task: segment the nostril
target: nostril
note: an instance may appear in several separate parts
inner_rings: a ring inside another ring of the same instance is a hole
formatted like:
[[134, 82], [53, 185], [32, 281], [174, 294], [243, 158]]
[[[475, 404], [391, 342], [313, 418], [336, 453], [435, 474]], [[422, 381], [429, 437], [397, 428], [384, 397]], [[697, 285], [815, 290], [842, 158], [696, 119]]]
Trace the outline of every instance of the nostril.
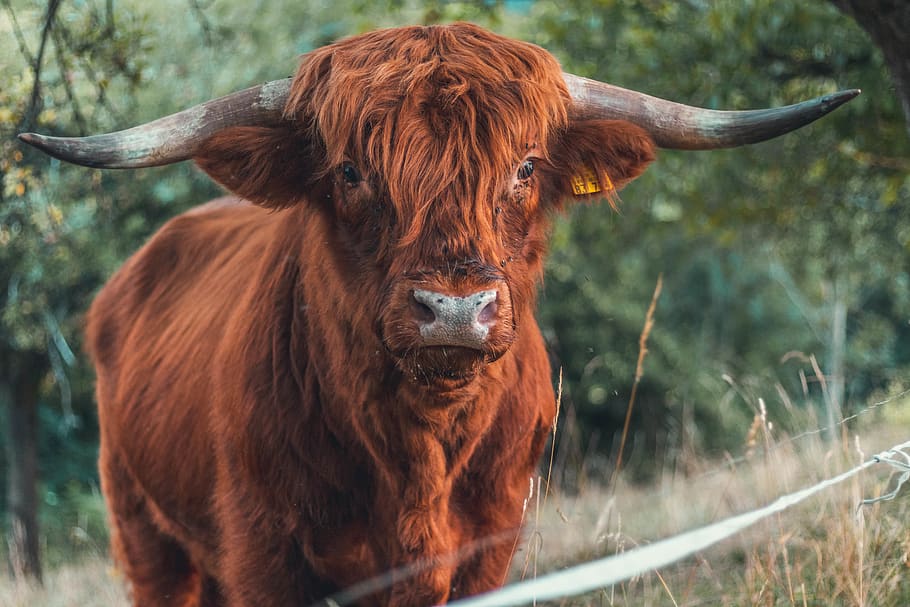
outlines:
[[494, 299], [484, 307], [477, 316], [477, 322], [482, 325], [489, 326], [494, 324], [498, 310], [498, 302]]
[[409, 301], [410, 307], [415, 319], [422, 324], [428, 324], [433, 323], [436, 319], [436, 315], [431, 307], [416, 300], [413, 293], [412, 293]]

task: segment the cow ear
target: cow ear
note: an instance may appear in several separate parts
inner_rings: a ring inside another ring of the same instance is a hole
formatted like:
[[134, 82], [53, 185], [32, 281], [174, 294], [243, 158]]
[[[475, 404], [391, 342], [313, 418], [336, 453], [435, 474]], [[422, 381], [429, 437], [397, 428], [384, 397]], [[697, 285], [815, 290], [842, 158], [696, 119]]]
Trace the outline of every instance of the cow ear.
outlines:
[[616, 193], [642, 173], [655, 156], [655, 145], [647, 133], [639, 127], [629, 122], [618, 120], [572, 120], [562, 133], [550, 153], [553, 178], [559, 199], [572, 198], [576, 199], [607, 198], [613, 205], [617, 198]]
[[226, 128], [216, 133], [203, 142], [193, 158], [197, 165], [218, 183], [237, 195], [263, 207], [278, 209], [290, 206], [300, 200], [312, 185], [316, 163], [312, 146], [307, 140], [289, 126], [261, 127], [242, 126]]

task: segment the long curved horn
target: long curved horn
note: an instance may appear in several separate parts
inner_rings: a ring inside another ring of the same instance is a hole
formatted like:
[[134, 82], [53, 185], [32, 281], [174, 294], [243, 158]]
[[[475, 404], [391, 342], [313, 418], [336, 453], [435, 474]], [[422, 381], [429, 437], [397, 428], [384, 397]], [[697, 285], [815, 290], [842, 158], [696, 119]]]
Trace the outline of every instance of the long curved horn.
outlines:
[[78, 138], [52, 137], [29, 133], [20, 134], [19, 139], [56, 158], [79, 165], [97, 168], [136, 168], [166, 165], [191, 158], [202, 141], [219, 130], [233, 125], [262, 126], [276, 124], [281, 121], [290, 86], [291, 79], [287, 78], [248, 88], [201, 104], [169, 116], [119, 132]]
[[[659, 147], [671, 149], [697, 150], [725, 148], [763, 141], [794, 130], [823, 116], [859, 94], [857, 89], [843, 91], [794, 105], [777, 108], [745, 111], [719, 111], [691, 107], [604, 83], [566, 73], [563, 74], [579, 116], [589, 118], [624, 119], [639, 125], [649, 132]], [[198, 144], [217, 131], [232, 125], [268, 125], [280, 122], [292, 80], [288, 78], [252, 87], [130, 129], [113, 133], [79, 138], [52, 137], [29, 133], [19, 134], [21, 140], [59, 159], [93, 168], [137, 168], [166, 165], [191, 158]]]
[[586, 118], [622, 119], [636, 124], [647, 130], [658, 146], [667, 149], [700, 150], [727, 148], [764, 141], [797, 129], [825, 115], [860, 94], [858, 89], [846, 90], [796, 104], [777, 108], [743, 111], [721, 111], [698, 108], [669, 101], [586, 78], [563, 73], [578, 116]]

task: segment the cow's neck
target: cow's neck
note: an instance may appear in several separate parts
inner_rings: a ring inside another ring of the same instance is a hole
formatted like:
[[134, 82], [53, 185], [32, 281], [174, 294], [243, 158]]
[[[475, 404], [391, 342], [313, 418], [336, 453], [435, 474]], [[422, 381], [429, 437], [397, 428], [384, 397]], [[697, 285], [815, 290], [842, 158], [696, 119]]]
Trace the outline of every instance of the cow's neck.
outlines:
[[484, 376], [457, 395], [434, 395], [398, 374], [396, 385], [376, 386], [377, 394], [359, 403], [351, 419], [375, 469], [374, 493], [371, 507], [377, 523], [392, 532], [378, 534], [396, 541], [379, 548], [380, 559], [393, 568], [412, 563], [435, 564], [421, 571], [407, 584], [437, 589], [440, 598], [446, 596], [457, 562], [455, 558], [463, 530], [453, 527], [449, 510], [457, 480], [495, 417], [500, 396], [489, 391], [501, 389], [501, 384]]

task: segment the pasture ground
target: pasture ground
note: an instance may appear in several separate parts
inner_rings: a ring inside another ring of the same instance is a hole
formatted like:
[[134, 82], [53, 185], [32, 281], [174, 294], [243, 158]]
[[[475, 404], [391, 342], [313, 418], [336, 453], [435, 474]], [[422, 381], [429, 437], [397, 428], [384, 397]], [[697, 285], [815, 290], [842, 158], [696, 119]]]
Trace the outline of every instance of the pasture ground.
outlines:
[[[791, 606], [826, 605], [894, 607], [910, 605], [910, 485], [893, 500], [858, 508], [861, 499], [883, 495], [892, 489], [898, 475], [888, 466], [875, 467], [803, 503], [753, 526], [750, 530], [672, 566], [590, 594], [546, 605], [574, 606], [685, 606], [720, 605]], [[850, 468], [893, 445], [910, 439], [910, 402], [895, 402], [864, 417], [858, 434], [843, 432], [840, 443], [827, 443], [817, 434], [793, 441], [775, 438], [773, 430], [757, 422], [743, 451], [749, 455], [734, 463], [683, 456], [648, 486], [630, 485], [620, 479], [613, 491], [599, 479], [591, 479], [573, 495], [553, 489], [548, 495], [531, 493], [526, 512], [527, 531], [514, 556], [512, 581], [571, 566], [575, 563], [613, 554], [767, 504], [783, 494], [793, 492]], [[128, 603], [121, 579], [104, 554], [95, 554], [47, 571], [43, 589], [0, 576], [0, 605], [11, 607], [122, 607]]]
[[[566, 606], [694, 606], [707, 605], [900, 607], [910, 605], [910, 483], [893, 500], [860, 507], [862, 499], [881, 496], [894, 488], [899, 473], [884, 464], [869, 468], [853, 478], [775, 516], [763, 520], [746, 531], [674, 565], [580, 597], [544, 604]], [[516, 558], [515, 579], [558, 569], [577, 563], [620, 553], [730, 516], [765, 506], [784, 494], [792, 493], [852, 468], [879, 452], [910, 439], [910, 403], [892, 403], [892, 409], [859, 435], [845, 433], [839, 445], [824, 442], [818, 434], [792, 442], [776, 442], [762, 429], [755, 433], [748, 458], [733, 465], [692, 459], [673, 470], [666, 470], [657, 482], [648, 486], [630, 486], [620, 482], [614, 491], [597, 484], [586, 488], [576, 496], [551, 494], [545, 506], [529, 514], [529, 536]]]

